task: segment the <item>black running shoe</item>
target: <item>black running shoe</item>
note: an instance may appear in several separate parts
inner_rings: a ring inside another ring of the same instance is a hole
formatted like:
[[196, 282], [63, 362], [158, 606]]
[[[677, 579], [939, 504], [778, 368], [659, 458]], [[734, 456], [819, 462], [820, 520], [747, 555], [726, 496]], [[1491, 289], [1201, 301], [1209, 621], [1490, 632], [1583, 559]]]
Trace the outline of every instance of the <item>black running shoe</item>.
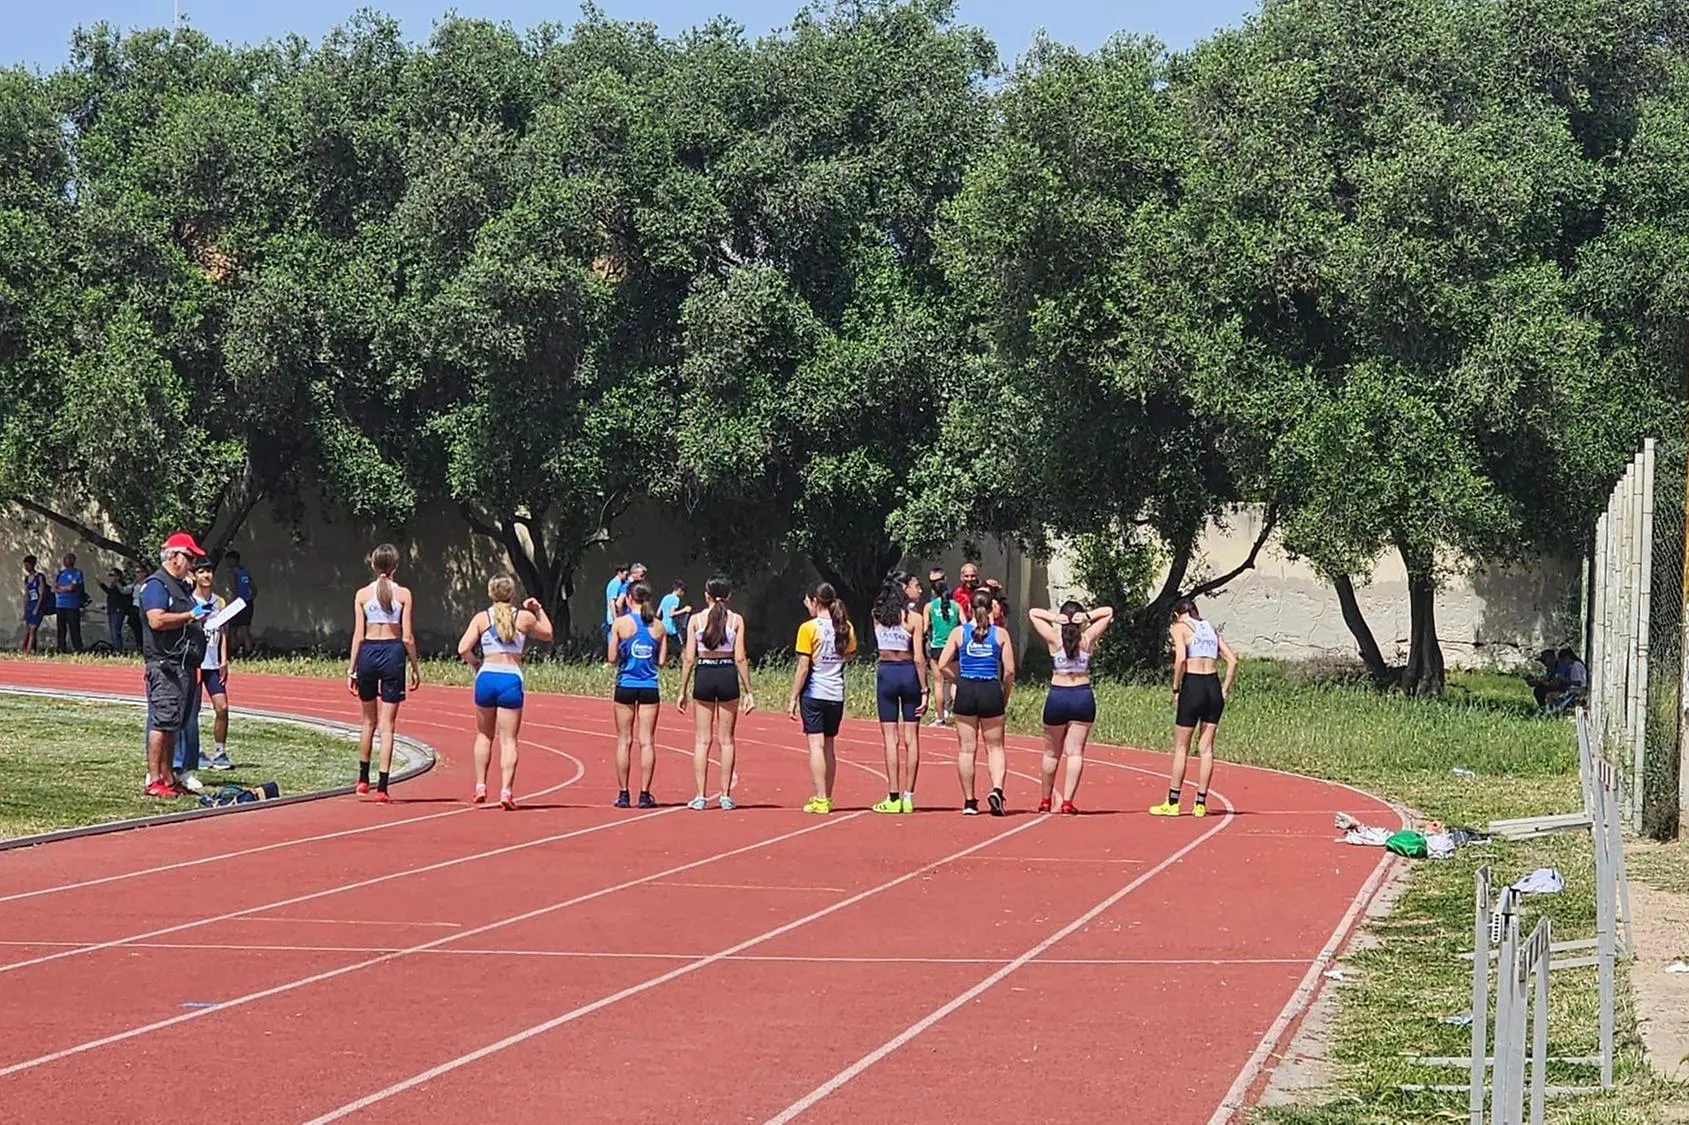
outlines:
[[642, 809], [652, 809], [658, 806], [651, 794], [646, 791], [641, 791], [638, 798], [638, 807]]
[[614, 803], [614, 807], [619, 808], [629, 808], [631, 804], [629, 795], [627, 791], [620, 791]]
[[1005, 815], [1004, 797], [999, 791], [993, 790], [988, 796], [988, 805], [992, 816], [1000, 817]]

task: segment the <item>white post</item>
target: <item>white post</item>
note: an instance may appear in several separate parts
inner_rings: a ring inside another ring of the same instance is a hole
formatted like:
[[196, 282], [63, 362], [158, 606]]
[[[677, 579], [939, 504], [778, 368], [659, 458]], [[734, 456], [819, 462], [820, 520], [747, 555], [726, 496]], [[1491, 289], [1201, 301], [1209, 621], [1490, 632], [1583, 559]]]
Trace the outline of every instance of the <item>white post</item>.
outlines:
[[1636, 626], [1637, 636], [1636, 679], [1632, 689], [1635, 700], [1635, 721], [1631, 746], [1635, 774], [1633, 820], [1637, 828], [1641, 826], [1646, 798], [1645, 783], [1647, 760], [1646, 738], [1648, 722], [1652, 557], [1653, 539], [1655, 463], [1655, 439], [1649, 437], [1645, 442], [1638, 484], [1638, 538]]
[[[1591, 632], [1586, 655], [1591, 680], [1589, 706], [1592, 731], [1595, 739], [1600, 738], [1606, 716], [1606, 654], [1608, 638], [1608, 627], [1606, 615], [1606, 580], [1610, 565], [1608, 549], [1609, 512], [1603, 512], [1598, 518], [1595, 537], [1594, 556], [1595, 560], [1589, 597], [1591, 601]], [[1599, 752], [1598, 742], [1595, 749]]]

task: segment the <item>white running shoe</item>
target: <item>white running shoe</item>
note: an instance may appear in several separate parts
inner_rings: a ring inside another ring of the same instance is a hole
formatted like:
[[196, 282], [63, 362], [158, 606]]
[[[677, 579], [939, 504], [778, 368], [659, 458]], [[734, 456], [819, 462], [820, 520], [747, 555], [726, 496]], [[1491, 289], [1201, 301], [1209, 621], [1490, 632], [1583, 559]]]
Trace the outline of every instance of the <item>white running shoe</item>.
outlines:
[[204, 786], [193, 771], [187, 771], [179, 775], [178, 782], [179, 787], [196, 794], [203, 792]]

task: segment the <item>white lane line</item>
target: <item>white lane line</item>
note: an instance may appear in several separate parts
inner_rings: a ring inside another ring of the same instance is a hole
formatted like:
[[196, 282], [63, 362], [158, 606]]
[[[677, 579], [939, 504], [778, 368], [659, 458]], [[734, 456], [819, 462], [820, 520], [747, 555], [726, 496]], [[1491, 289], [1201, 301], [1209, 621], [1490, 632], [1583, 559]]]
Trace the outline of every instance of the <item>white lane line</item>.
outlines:
[[1393, 862], [1393, 856], [1382, 857], [1319, 953], [1309, 965], [1307, 971], [1279, 1014], [1234, 1080], [1209, 1120], [1208, 1125], [1226, 1125], [1244, 1105], [1248, 1094], [1288, 1028], [1306, 1009], [1319, 989], [1323, 974], [1352, 930], [1359, 917], [1377, 893]]
[[928, 873], [979, 850], [1044, 823], [1042, 818], [1034, 818], [943, 858], [934, 861], [845, 899], [712, 954], [689, 962], [668, 971], [448, 1061], [344, 1105], [313, 1119], [307, 1125], [323, 1125], [360, 1111], [410, 1089], [632, 997], [722, 961]]
[[222, 922], [238, 919], [418, 875], [434, 872], [467, 863], [509, 854], [598, 832], [641, 823], [685, 810], [686, 806], [676, 806], [635, 817], [626, 817], [570, 831], [381, 875], [239, 910], [202, 918], [116, 939], [81, 946], [42, 956], [0, 965], [1, 974], [75, 956], [83, 955]]
[[[1235, 811], [1227, 800], [1227, 813], [1215, 825], [1177, 850], [1075, 919], [968, 989], [953, 998], [835, 1075], [769, 1119], [766, 1125], [784, 1125], [958, 1009], [969, 1003], [1108, 910], [1138, 888], [1212, 838], [1235, 819]], [[1226, 799], [1217, 790], [1212, 795]]]
[[[216, 1003], [214, 1007], [196, 1009], [183, 1014], [102, 1037], [0, 1068], [1, 1078], [219, 1012], [251, 1004], [261, 1000], [515, 924], [521, 923], [678, 873], [774, 845], [848, 821], [867, 813], [854, 813], [838, 817], [674, 867], [491, 922], [457, 934], [452, 934]], [[629, 819], [616, 824], [636, 823]]]

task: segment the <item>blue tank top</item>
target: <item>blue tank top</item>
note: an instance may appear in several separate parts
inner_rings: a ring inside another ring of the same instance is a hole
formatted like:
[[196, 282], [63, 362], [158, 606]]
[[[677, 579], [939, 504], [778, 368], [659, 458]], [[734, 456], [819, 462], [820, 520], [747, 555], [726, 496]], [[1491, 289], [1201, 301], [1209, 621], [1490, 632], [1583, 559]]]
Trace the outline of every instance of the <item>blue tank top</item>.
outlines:
[[958, 652], [959, 675], [962, 679], [977, 680], [996, 680], [1001, 678], [1001, 630], [995, 626], [990, 627], [984, 640], [975, 640], [975, 627], [971, 621], [956, 627], [959, 635]]
[[635, 688], [655, 688], [659, 686], [657, 662], [659, 643], [642, 618], [636, 617], [634, 635], [620, 639], [618, 649], [619, 669], [617, 683], [618, 687]]

